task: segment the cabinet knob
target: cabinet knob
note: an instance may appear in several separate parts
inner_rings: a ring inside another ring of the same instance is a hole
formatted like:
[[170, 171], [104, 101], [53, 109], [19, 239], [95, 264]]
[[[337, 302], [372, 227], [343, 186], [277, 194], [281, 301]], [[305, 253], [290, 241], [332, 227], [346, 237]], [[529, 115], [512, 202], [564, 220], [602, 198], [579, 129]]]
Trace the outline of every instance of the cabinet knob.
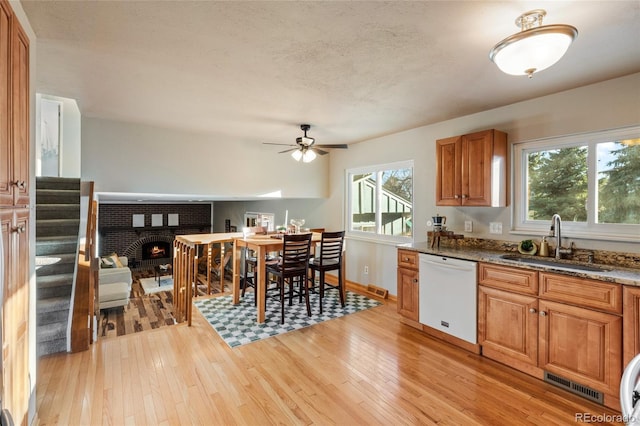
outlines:
[[418, 281], [418, 279], [413, 279], [413, 283], [417, 283]]
[[463, 199], [468, 198], [468, 195], [464, 194], [462, 196]]
[[15, 227], [12, 230], [13, 232], [18, 233], [24, 233], [25, 231], [25, 227], [22, 225]]
[[454, 197], [456, 199], [460, 198], [461, 197], [457, 194], [455, 194]]
[[18, 189], [22, 189], [21, 190], [26, 188], [26, 182], [24, 181], [20, 181], [17, 180], [12, 182], [12, 184], [16, 186]]
[[530, 308], [529, 311], [531, 313], [535, 313], [538, 311], [534, 308]]
[[404, 263], [405, 262], [408, 262], [410, 260], [408, 259], [410, 258], [407, 257], [403, 258]]
[[540, 311], [540, 316], [545, 316], [548, 314], [544, 311]]

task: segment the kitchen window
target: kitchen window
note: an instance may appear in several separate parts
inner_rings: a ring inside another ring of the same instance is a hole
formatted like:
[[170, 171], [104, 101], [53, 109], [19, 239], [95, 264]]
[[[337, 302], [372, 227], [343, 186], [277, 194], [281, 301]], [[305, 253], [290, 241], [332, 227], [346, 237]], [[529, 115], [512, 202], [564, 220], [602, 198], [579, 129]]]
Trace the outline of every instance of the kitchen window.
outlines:
[[515, 231], [548, 233], [552, 215], [557, 212], [561, 217], [567, 237], [639, 241], [640, 233], [640, 126], [627, 128], [519, 143], [514, 144], [515, 169], [514, 174], [515, 181], [514, 226]]
[[404, 242], [411, 241], [413, 234], [413, 161], [358, 168], [347, 170], [346, 176], [348, 199], [347, 219], [349, 233], [354, 236]]

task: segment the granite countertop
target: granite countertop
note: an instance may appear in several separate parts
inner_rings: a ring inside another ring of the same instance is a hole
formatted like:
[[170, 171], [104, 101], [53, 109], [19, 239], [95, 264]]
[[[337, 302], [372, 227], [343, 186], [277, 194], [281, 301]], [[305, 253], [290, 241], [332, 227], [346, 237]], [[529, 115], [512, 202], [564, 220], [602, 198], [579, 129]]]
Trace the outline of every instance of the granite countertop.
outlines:
[[[398, 248], [428, 254], [445, 256], [465, 260], [491, 263], [534, 270], [551, 272], [564, 274], [572, 276], [640, 287], [640, 269], [595, 264], [592, 266], [600, 266], [611, 270], [595, 271], [577, 270], [570, 267], [573, 264], [578, 263], [565, 260], [557, 261], [557, 265], [538, 265], [521, 262], [514, 260], [505, 259], [501, 256], [517, 253], [465, 247], [447, 248], [431, 248], [427, 242], [419, 243], [399, 245]], [[556, 262], [554, 258], [542, 258], [537, 256], [538, 259], [545, 259]], [[524, 255], [521, 257], [533, 257]], [[578, 264], [585, 265], [584, 263]]]

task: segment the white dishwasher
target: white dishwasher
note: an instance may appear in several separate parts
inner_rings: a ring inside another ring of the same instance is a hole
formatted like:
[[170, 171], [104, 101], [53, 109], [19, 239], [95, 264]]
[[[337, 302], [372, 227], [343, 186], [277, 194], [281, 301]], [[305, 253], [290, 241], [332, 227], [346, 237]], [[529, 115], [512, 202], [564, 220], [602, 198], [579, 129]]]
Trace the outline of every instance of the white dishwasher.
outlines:
[[419, 322], [423, 324], [471, 343], [477, 344], [477, 263], [443, 256], [421, 254], [419, 256]]

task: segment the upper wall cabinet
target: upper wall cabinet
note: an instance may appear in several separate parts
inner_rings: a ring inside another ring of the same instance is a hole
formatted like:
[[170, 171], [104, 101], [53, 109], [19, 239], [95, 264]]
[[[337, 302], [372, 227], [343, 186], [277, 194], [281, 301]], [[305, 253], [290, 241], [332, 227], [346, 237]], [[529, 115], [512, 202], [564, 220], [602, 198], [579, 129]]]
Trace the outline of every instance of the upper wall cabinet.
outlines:
[[29, 204], [29, 40], [6, 2], [0, 0], [0, 206], [25, 206]]
[[508, 205], [507, 194], [508, 187], [507, 164], [507, 134], [493, 129], [465, 135], [452, 137], [436, 141], [436, 206], [473, 206], [504, 207]]

